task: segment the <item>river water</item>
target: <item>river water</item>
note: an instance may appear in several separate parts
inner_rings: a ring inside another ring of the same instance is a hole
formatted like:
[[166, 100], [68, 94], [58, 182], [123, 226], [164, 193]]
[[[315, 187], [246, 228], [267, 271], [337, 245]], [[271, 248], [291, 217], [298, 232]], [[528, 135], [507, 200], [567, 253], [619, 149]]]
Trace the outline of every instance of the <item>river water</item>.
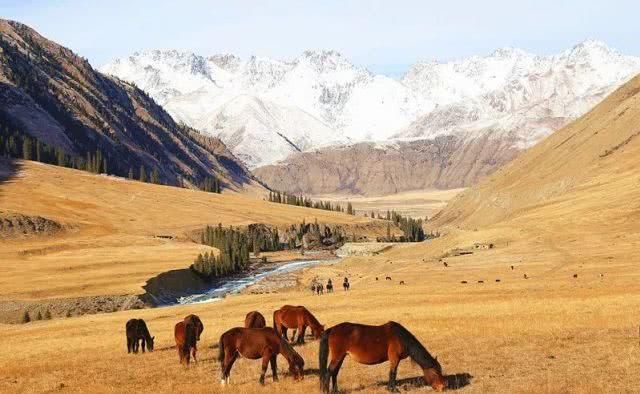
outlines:
[[213, 302], [223, 299], [225, 295], [239, 292], [245, 288], [269, 276], [287, 273], [322, 264], [332, 264], [340, 259], [323, 259], [321, 260], [295, 261], [279, 265], [274, 268], [265, 268], [253, 273], [233, 277], [215, 284], [213, 287], [202, 293], [190, 295], [178, 298], [177, 303], [183, 305], [200, 303]]

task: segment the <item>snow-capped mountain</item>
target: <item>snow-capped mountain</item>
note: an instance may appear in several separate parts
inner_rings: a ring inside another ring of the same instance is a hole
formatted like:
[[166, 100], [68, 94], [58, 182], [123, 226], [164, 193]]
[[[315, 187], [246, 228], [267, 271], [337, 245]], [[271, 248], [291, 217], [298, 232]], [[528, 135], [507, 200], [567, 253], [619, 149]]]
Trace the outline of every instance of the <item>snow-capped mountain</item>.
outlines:
[[526, 147], [584, 113], [614, 89], [640, 71], [640, 58], [626, 56], [598, 41], [587, 41], [554, 56], [537, 56], [518, 49], [504, 48], [484, 57], [477, 56], [449, 62], [421, 62], [414, 65], [400, 81], [376, 74], [354, 65], [336, 51], [308, 51], [288, 62], [259, 57], [244, 59], [231, 55], [200, 56], [176, 51], [153, 51], [137, 52], [127, 58], [117, 59], [103, 67], [102, 71], [132, 82], [150, 94], [179, 121], [222, 138], [229, 147], [252, 168], [285, 159], [290, 153], [337, 144], [346, 144], [367, 141], [429, 139], [444, 135], [453, 135], [465, 139], [506, 136], [518, 148]]

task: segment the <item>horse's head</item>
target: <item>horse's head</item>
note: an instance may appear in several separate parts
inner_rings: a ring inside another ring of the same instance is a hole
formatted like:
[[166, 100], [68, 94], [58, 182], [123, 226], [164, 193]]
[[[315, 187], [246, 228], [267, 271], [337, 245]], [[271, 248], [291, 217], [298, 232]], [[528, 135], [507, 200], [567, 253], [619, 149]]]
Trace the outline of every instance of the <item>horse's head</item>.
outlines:
[[312, 333], [315, 339], [320, 339], [325, 329], [325, 326], [323, 325], [316, 325], [318, 326], [313, 326], [311, 327]]
[[434, 361], [434, 366], [423, 369], [425, 383], [429, 385], [436, 391], [443, 391], [446, 387], [446, 381], [442, 373], [442, 368], [436, 357], [433, 361]]
[[304, 380], [304, 361], [302, 357], [298, 354], [294, 354], [293, 358], [289, 364], [289, 370], [290, 374], [294, 377], [294, 380]]
[[147, 342], [147, 348], [149, 351], [153, 351], [154, 349], [154, 342], [155, 336], [152, 336]]

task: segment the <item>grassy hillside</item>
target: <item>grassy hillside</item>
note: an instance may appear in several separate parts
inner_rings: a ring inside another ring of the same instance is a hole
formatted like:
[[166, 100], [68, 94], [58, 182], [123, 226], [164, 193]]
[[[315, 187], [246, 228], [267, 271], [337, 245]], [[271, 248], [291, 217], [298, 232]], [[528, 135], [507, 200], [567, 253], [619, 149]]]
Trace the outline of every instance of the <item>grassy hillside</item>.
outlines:
[[257, 222], [281, 226], [315, 221], [357, 227], [360, 231], [374, 235], [383, 235], [387, 225], [360, 217], [261, 201], [230, 192], [222, 195], [172, 187], [148, 184], [21, 160], [17, 172], [0, 186], [0, 210], [29, 216], [40, 216], [64, 225], [66, 229], [56, 234], [3, 239], [0, 260], [6, 273], [0, 280], [0, 299], [30, 299], [113, 294], [138, 294], [146, 280], [166, 270], [187, 267], [204, 247], [186, 240], [185, 234], [207, 224], [244, 225]]

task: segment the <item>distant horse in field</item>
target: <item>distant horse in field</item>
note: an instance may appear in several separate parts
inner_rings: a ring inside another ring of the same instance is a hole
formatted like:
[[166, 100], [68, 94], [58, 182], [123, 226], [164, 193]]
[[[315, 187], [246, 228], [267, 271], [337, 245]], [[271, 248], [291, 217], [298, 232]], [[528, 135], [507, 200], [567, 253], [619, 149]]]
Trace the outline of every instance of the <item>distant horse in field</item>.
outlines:
[[328, 293], [332, 293], [333, 291], [333, 285], [331, 279], [329, 279], [326, 286], [327, 292]]
[[273, 327], [278, 334], [279, 335], [288, 340], [287, 333], [287, 329], [294, 329], [294, 332], [291, 341], [293, 341], [297, 334], [297, 343], [300, 344], [304, 343], [304, 337], [307, 326], [311, 328], [313, 336], [317, 339], [320, 338], [324, 330], [324, 326], [303, 306], [296, 306], [286, 305], [273, 313]]
[[312, 295], [313, 293], [315, 296], [316, 292], [316, 283], [312, 283], [311, 288]]
[[447, 268], [448, 267], [448, 263], [447, 262], [443, 262], [444, 267]]
[[393, 279], [389, 276], [387, 276], [386, 275], [385, 280], [391, 281]]
[[349, 284], [348, 278], [345, 277], [343, 283], [343, 287], [344, 291], [348, 291], [350, 287], [350, 282]]
[[200, 336], [204, 328], [202, 323], [199, 317], [195, 315], [188, 315], [184, 320], [176, 324], [174, 330], [174, 336], [176, 341], [176, 345], [181, 363], [185, 363], [189, 366], [191, 356], [193, 356], [194, 361], [198, 362], [196, 357], [197, 349], [197, 343], [200, 339]]
[[316, 289], [317, 295], [324, 294], [324, 286], [320, 283], [316, 285]]
[[[320, 342], [319, 357], [321, 391], [328, 393], [331, 379], [333, 392], [338, 392], [337, 376], [347, 353], [360, 364], [373, 365], [389, 361], [390, 367], [388, 387], [390, 391], [396, 391], [396, 378], [398, 365], [401, 360], [409, 357], [423, 369], [424, 381], [437, 391], [441, 391], [445, 388], [446, 382], [440, 364], [408, 330], [398, 323], [392, 321], [379, 326], [372, 326], [345, 322], [332, 327], [325, 331]], [[330, 354], [332, 358], [328, 364]]]
[[402, 280], [398, 283], [401, 285], [405, 285], [405, 281], [403, 280]]
[[144, 353], [146, 348], [151, 352], [154, 348], [154, 339], [156, 338], [151, 336], [144, 320], [142, 319], [130, 319], [126, 324], [126, 329], [127, 347], [128, 353], [137, 353], [141, 343], [142, 352]]
[[285, 339], [281, 337], [271, 328], [243, 328], [237, 327], [229, 330], [220, 337], [219, 344], [219, 354], [218, 359], [221, 363], [222, 377], [221, 384], [228, 384], [231, 368], [238, 357], [242, 357], [255, 360], [262, 359], [262, 368], [259, 380], [260, 384], [264, 385], [266, 370], [270, 363], [274, 381], [278, 381], [277, 370], [277, 355], [282, 354], [289, 363], [289, 370], [296, 380], [303, 380], [304, 361]]
[[244, 327], [247, 328], [261, 328], [266, 327], [266, 321], [264, 317], [261, 313], [256, 311], [252, 311], [247, 314], [245, 320]]

